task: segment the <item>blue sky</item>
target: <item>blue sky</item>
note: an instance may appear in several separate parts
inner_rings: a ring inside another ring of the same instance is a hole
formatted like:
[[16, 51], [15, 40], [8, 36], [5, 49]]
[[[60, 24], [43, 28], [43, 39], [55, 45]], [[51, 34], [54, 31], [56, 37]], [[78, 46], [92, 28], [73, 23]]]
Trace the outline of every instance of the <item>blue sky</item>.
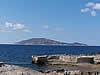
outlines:
[[100, 34], [99, 36], [100, 30], [100, 0], [0, 0], [0, 43], [6, 44], [9, 43], [13, 43], [22, 40], [33, 38], [45, 38], [52, 39], [69, 43], [76, 42], [85, 43], [89, 45], [93, 45], [100, 46]]

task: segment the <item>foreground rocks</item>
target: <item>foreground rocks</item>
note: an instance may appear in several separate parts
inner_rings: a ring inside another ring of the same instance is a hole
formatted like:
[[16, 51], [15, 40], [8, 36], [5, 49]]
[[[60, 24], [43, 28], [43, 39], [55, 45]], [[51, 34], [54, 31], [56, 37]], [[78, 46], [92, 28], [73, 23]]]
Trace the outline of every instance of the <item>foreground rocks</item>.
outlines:
[[32, 56], [32, 63], [35, 64], [44, 65], [42, 64], [46, 65], [42, 67], [42, 68], [38, 71], [44, 74], [45, 72], [45, 75], [50, 75], [48, 74], [53, 75], [64, 75], [65, 71], [68, 75], [100, 75], [100, 54], [95, 54], [97, 55], [52, 55], [36, 56]]
[[13, 65], [11, 65], [3, 64], [0, 68], [0, 75], [45, 75], [40, 73], [40, 72], [26, 68]]
[[0, 71], [0, 75], [63, 75], [65, 73], [59, 73], [61, 72], [57, 73], [56, 71], [52, 71], [48, 73], [45, 72], [45, 73], [34, 70], [27, 68], [17, 66], [13, 65], [3, 64], [2, 66], [1, 64]]
[[[3, 64], [0, 68], [0, 75], [64, 75], [65, 71], [66, 73], [70, 73], [72, 75], [100, 75], [100, 69], [93, 69], [91, 68], [92, 69], [88, 68], [74, 67], [62, 65], [57, 65], [53, 66], [55, 65], [44, 66], [39, 70], [38, 71], [27, 68], [17, 66], [13, 65]], [[90, 64], [91, 65], [85, 64], [83, 65], [88, 65], [88, 67], [90, 66], [94, 66]], [[77, 65], [81, 65], [83, 64], [79, 64]]]

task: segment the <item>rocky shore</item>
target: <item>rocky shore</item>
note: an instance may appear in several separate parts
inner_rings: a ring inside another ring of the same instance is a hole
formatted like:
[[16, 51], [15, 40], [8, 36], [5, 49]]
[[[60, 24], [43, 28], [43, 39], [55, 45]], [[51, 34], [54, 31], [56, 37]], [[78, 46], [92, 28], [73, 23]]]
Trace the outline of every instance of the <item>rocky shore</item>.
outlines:
[[3, 64], [2, 66], [1, 64], [0, 71], [0, 75], [64, 75], [65, 72], [70, 73], [72, 75], [98, 75], [96, 74], [100, 72], [100, 69], [99, 72], [97, 68], [97, 70], [95, 69], [85, 69], [85, 72], [84, 69], [80, 68], [73, 67], [69, 67], [64, 65], [57, 65], [53, 66], [55, 65], [44, 66], [39, 70], [38, 71], [23, 67], [21, 67], [13, 65]]
[[96, 55], [53, 55], [37, 56], [32, 56], [32, 63], [35, 64], [43, 65], [39, 70], [35, 70], [23, 67], [20, 67], [18, 66], [5, 64], [1, 62], [0, 65], [0, 75], [64, 75], [66, 73], [67, 73], [66, 75], [100, 75], [100, 63], [99, 65], [100, 59], [100, 55], [98, 54]]
[[58, 73], [55, 71], [50, 72], [48, 73], [44, 72], [44, 73], [39, 71], [33, 70], [28, 68], [16, 66], [14, 65], [2, 64], [0, 67], [0, 75], [63, 75], [63, 73]]
[[31, 69], [26, 68], [13, 65], [3, 64], [2, 66], [1, 64], [0, 71], [0, 75], [44, 75], [39, 72]]
[[[33, 64], [37, 64], [44, 65], [42, 64], [46, 65], [42, 67], [39, 71], [39, 72], [46, 73], [44, 74], [48, 75], [53, 72], [54, 74], [55, 75], [64, 75], [65, 71], [68, 75], [100, 75], [100, 54], [95, 54], [97, 55], [51, 55], [37, 56], [32, 56], [32, 62]], [[52, 73], [51, 75], [53, 75]]]

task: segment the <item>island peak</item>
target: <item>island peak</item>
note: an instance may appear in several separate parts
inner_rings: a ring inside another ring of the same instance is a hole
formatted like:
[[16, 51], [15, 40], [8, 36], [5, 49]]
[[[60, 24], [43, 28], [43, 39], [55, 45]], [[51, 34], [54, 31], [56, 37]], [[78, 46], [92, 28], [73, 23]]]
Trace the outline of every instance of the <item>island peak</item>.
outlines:
[[45, 38], [33, 38], [31, 39], [25, 40], [18, 42], [15, 43], [18, 45], [55, 45], [68, 46], [87, 46], [87, 44], [79, 43], [78, 42], [72, 43], [67, 43], [53, 40]]

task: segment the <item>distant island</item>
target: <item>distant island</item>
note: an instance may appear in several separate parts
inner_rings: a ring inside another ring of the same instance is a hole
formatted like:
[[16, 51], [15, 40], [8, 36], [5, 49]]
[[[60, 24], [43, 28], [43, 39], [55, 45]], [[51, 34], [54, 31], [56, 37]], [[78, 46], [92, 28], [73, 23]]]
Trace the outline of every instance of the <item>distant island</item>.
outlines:
[[17, 45], [54, 45], [67, 46], [89, 46], [86, 44], [80, 43], [74, 42], [76, 43], [66, 43], [57, 41], [44, 38], [33, 38], [31, 39], [25, 40], [18, 42], [14, 43]]

